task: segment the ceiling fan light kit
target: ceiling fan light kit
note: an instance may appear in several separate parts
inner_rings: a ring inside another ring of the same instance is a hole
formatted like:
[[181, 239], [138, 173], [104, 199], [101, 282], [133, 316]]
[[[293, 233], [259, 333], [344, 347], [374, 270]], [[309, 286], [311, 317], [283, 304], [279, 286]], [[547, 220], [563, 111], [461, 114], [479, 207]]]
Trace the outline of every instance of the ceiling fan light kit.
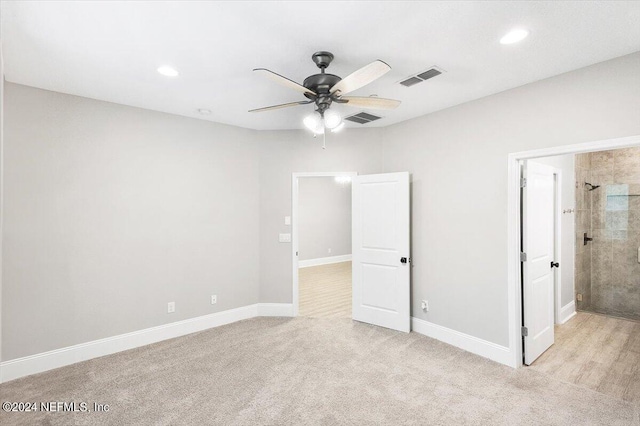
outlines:
[[345, 126], [345, 122], [343, 121], [341, 121], [339, 125], [331, 130], [332, 133], [336, 133], [342, 130]]
[[323, 119], [319, 112], [317, 111], [307, 116], [303, 120], [303, 124], [310, 130], [315, 134], [323, 134], [324, 130]]
[[342, 122], [342, 118], [340, 114], [335, 111], [331, 110], [327, 110], [324, 114], [324, 121], [325, 127], [331, 130], [335, 128]]
[[248, 112], [261, 112], [301, 105], [315, 104], [315, 112], [303, 118], [303, 124], [315, 134], [325, 134], [325, 128], [334, 132], [344, 127], [344, 122], [340, 114], [330, 108], [333, 102], [362, 108], [389, 109], [398, 107], [401, 101], [372, 97], [346, 97], [345, 95], [370, 83], [387, 73], [392, 68], [382, 60], [377, 60], [365, 66], [344, 78], [324, 72], [335, 57], [332, 53], [325, 51], [318, 51], [311, 56], [316, 66], [320, 69], [320, 73], [312, 75], [306, 78], [301, 85], [272, 71], [262, 68], [258, 68], [253, 70], [279, 83], [302, 93], [309, 100], [276, 105], [252, 110]]

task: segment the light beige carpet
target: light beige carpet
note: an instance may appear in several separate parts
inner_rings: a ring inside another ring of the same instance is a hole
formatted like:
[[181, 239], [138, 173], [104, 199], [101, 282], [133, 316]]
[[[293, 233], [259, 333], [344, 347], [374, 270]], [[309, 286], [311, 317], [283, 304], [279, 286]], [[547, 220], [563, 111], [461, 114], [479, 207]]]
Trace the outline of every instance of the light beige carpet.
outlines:
[[640, 418], [637, 406], [560, 380], [552, 376], [525, 368], [514, 370], [415, 333], [405, 334], [342, 319], [297, 318], [256, 318], [59, 369], [0, 385], [1, 401], [78, 401], [106, 403], [110, 405], [109, 413], [0, 413], [0, 423], [4, 425], [39, 424], [62, 425], [108, 424], [123, 425], [513, 425], [637, 425]]
[[351, 261], [332, 264], [309, 267], [299, 269], [299, 316], [338, 318], [352, 318], [352, 288]]

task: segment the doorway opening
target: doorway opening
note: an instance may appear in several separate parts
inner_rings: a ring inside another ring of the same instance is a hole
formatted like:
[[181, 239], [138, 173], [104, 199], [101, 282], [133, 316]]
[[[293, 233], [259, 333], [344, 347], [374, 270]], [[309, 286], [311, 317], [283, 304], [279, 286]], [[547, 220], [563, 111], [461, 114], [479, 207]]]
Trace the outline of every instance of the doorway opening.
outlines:
[[576, 241], [576, 262], [582, 269], [576, 272], [576, 302], [577, 310], [640, 321], [640, 147], [630, 148], [601, 151], [576, 155], [576, 221], [579, 225]]
[[[509, 154], [508, 159], [508, 196], [507, 200], [508, 214], [507, 232], [508, 236], [508, 289], [509, 335], [510, 365], [516, 368], [523, 366], [523, 356], [526, 350], [523, 344], [527, 324], [523, 323], [523, 318], [526, 313], [523, 307], [522, 266], [522, 240], [521, 217], [523, 210], [521, 203], [521, 171], [525, 162], [542, 158], [572, 154], [582, 154], [624, 148], [640, 147], [640, 135], [629, 137], [535, 150]], [[569, 314], [561, 310], [558, 316], [560, 323]], [[577, 294], [571, 294], [573, 290], [569, 291], [571, 301], [575, 304], [574, 297], [577, 298]], [[576, 216], [574, 212], [570, 213], [565, 212], [564, 217]], [[571, 207], [564, 206], [561, 210], [571, 210]], [[597, 183], [587, 182], [595, 186]], [[568, 288], [563, 285], [562, 290]], [[562, 309], [567, 306], [563, 303]], [[575, 246], [575, 241], [571, 243]]]
[[[581, 386], [635, 403], [640, 403], [640, 372], [635, 368], [640, 350], [640, 210], [640, 136], [560, 148], [563, 152], [546, 150], [512, 155], [510, 161], [520, 156], [517, 162], [522, 171], [519, 202], [522, 231], [518, 235], [522, 259], [517, 263], [519, 277], [515, 291], [520, 293], [515, 307], [521, 310], [516, 323], [522, 330], [520, 345], [515, 346], [517, 355], [522, 356], [515, 366], [524, 365]], [[552, 186], [545, 189], [545, 176], [555, 176], [546, 180], [556, 186], [556, 204], [544, 203]], [[549, 235], [549, 227], [553, 217], [553, 239]], [[513, 284], [512, 265], [510, 261], [510, 284]], [[561, 155], [541, 155], [544, 151]], [[549, 306], [554, 306], [554, 313], [550, 314]], [[551, 339], [544, 339], [545, 332]]]
[[292, 224], [293, 294], [294, 316], [341, 318], [352, 318], [352, 278], [351, 255], [352, 246], [351, 195], [351, 179], [358, 174], [354, 172], [334, 172], [329, 173], [293, 173], [292, 178]]

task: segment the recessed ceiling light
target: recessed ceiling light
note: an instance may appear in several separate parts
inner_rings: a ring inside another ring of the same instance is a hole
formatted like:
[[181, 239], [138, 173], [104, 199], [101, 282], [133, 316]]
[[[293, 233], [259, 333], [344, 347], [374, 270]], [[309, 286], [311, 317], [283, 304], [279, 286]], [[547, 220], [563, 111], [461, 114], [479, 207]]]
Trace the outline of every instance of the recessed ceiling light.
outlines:
[[516, 29], [511, 31], [501, 38], [500, 41], [501, 44], [511, 44], [516, 43], [522, 40], [528, 36], [529, 31], [522, 29]]
[[211, 110], [207, 109], [202, 109], [202, 108], [197, 110], [200, 114], [204, 115], [208, 115], [211, 114]]
[[175, 69], [169, 66], [162, 66], [157, 69], [158, 73], [168, 77], [175, 77], [179, 75], [178, 71]]

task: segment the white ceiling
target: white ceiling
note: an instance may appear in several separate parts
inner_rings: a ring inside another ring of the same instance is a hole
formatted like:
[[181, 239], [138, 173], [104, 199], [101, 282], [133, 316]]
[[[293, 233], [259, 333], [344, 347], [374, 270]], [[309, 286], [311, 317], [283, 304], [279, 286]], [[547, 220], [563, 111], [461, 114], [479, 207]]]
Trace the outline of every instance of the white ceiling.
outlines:
[[[374, 94], [403, 101], [398, 110], [377, 112], [385, 118], [365, 126], [385, 126], [582, 67], [640, 50], [640, 2], [570, 2], [566, 1], [534, 2], [328, 2], [24, 2], [2, 1], [2, 41], [7, 81], [86, 97], [256, 129], [301, 129], [301, 118], [313, 110], [311, 105], [254, 114], [246, 112], [250, 109], [304, 99], [301, 94], [252, 73], [252, 68], [265, 67], [301, 83], [307, 76], [318, 72], [310, 56], [317, 50], [329, 50], [336, 56], [328, 71], [343, 77], [376, 59], [382, 59], [393, 67], [387, 75], [350, 95], [367, 96]], [[447, 73], [411, 88], [402, 87], [397, 82], [436, 64]], [[500, 45], [498, 39], [515, 27], [530, 29], [530, 37], [515, 45]], [[180, 76], [172, 79], [157, 74], [157, 67], [167, 64], [179, 69]], [[361, 111], [344, 105], [333, 105], [344, 114]], [[198, 114], [198, 107], [213, 110], [209, 117]]]

